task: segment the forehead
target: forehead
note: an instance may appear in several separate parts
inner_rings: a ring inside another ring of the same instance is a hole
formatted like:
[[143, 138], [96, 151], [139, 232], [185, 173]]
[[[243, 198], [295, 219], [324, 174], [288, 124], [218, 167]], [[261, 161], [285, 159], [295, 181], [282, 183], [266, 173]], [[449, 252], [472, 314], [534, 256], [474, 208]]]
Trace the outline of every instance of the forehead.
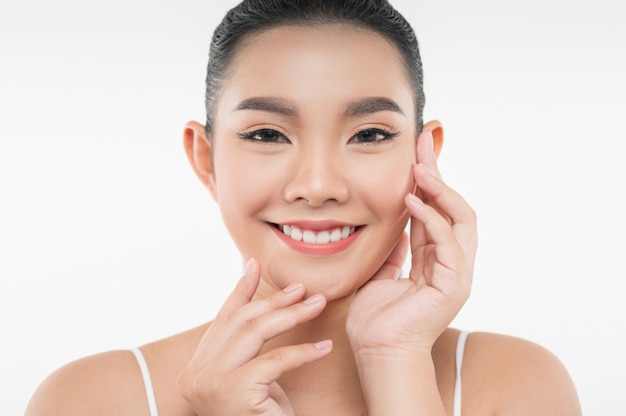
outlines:
[[367, 96], [389, 97], [405, 106], [413, 107], [413, 93], [403, 59], [395, 46], [376, 32], [351, 25], [339, 24], [309, 26], [281, 26], [257, 33], [244, 40], [234, 56], [228, 76], [223, 87], [219, 105], [228, 100], [230, 106], [236, 101], [255, 96], [282, 96], [298, 102], [330, 99], [350, 101], [356, 97]]

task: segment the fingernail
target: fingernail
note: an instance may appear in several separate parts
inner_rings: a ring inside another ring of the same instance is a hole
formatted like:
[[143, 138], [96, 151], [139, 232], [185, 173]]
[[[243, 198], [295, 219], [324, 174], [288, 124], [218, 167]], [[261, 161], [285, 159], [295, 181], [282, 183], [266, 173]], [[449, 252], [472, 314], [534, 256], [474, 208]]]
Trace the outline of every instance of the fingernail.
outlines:
[[302, 283], [292, 283], [283, 289], [283, 292], [287, 293], [291, 293], [296, 291], [302, 287]]
[[415, 206], [420, 206], [424, 204], [422, 200], [417, 197], [416, 195], [412, 194], [408, 194], [407, 198], [409, 203]]
[[319, 350], [326, 350], [331, 349], [333, 344], [332, 341], [333, 340], [325, 340], [315, 343], [314, 346]]
[[303, 301], [304, 304], [311, 305], [321, 302], [324, 298], [322, 294], [320, 293], [317, 294], [312, 296], [308, 298]]
[[247, 262], [244, 268], [243, 273], [245, 275], [249, 273], [253, 267], [255, 263], [256, 262], [254, 258], [250, 258]]

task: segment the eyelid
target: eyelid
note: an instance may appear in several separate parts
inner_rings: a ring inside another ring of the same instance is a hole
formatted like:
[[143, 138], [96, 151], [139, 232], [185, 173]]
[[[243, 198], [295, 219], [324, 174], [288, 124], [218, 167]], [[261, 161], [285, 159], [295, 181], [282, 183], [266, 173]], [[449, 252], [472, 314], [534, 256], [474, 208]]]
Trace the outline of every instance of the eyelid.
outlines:
[[[347, 143], [355, 143], [361, 145], [374, 145], [389, 141], [394, 138], [398, 136], [402, 133], [400, 130], [387, 127], [379, 126], [369, 126], [358, 128], [350, 137]], [[371, 132], [385, 136], [382, 140], [380, 140], [369, 142], [353, 142], [353, 139], [358, 135], [364, 132]]]
[[[259, 125], [257, 126], [253, 126], [242, 131], [236, 133], [239, 138], [245, 140], [261, 143], [267, 144], [280, 143], [289, 143], [290, 141], [286, 132], [281, 128], [277, 126], [273, 125]], [[252, 137], [261, 132], [272, 132], [283, 137], [284, 141], [271, 142], [254, 139]]]

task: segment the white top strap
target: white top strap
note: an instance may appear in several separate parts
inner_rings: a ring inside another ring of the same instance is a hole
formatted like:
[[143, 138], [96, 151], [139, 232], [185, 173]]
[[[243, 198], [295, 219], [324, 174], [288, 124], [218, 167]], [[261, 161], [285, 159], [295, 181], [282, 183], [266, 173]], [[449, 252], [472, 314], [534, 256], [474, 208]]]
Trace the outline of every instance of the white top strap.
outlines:
[[454, 394], [453, 415], [456, 416], [461, 416], [462, 387], [461, 378], [463, 360], [466, 341], [468, 335], [468, 331], [461, 331], [458, 338], [457, 342], [456, 355], [456, 377]]
[[157, 406], [151, 379], [148, 367], [144, 357], [142, 353], [139, 348], [132, 348], [131, 350], [135, 357], [137, 361], [140, 368], [146, 392], [150, 416], [158, 416]]

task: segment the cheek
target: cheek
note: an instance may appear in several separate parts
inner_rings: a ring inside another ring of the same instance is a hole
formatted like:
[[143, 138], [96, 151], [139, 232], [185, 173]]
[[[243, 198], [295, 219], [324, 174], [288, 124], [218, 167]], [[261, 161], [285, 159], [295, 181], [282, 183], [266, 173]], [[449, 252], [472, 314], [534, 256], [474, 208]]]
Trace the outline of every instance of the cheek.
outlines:
[[264, 224], [256, 220], [257, 214], [272, 203], [277, 197], [276, 191], [279, 187], [280, 175], [268, 170], [268, 166], [259, 164], [259, 157], [247, 157], [234, 146], [231, 148], [223, 147], [215, 159], [215, 172], [217, 199], [224, 222], [234, 241], [244, 256], [249, 255], [255, 238], [256, 227], [260, 227]]
[[226, 145], [217, 149], [215, 157], [215, 168], [217, 195], [219, 204], [229, 208], [235, 208], [253, 211], [267, 202], [275, 195], [275, 191], [285, 172], [284, 167], [277, 163], [276, 159], [270, 160], [264, 155], [255, 154], [245, 150], [235, 144]]
[[391, 218], [396, 217], [401, 213], [405, 211], [405, 206], [404, 199], [407, 194], [414, 191], [415, 185], [412, 173], [412, 168], [414, 161], [411, 157], [404, 153], [377, 160], [376, 163], [369, 164], [367, 170], [363, 170], [368, 173], [360, 178], [360, 187], [363, 198], [367, 203], [382, 219], [387, 217]]
[[406, 226], [409, 217], [404, 200], [406, 195], [414, 191], [415, 184], [412, 174], [412, 168], [414, 161], [411, 157], [404, 155], [397, 155], [391, 159], [379, 160], [367, 170], [368, 174], [358, 182], [361, 190], [360, 195], [364, 203], [372, 214], [376, 216], [376, 227], [371, 230], [377, 243], [376, 247], [370, 246], [368, 250], [368, 257], [365, 261], [361, 258], [362, 274], [358, 279], [363, 283], [381, 266], [393, 248]]

